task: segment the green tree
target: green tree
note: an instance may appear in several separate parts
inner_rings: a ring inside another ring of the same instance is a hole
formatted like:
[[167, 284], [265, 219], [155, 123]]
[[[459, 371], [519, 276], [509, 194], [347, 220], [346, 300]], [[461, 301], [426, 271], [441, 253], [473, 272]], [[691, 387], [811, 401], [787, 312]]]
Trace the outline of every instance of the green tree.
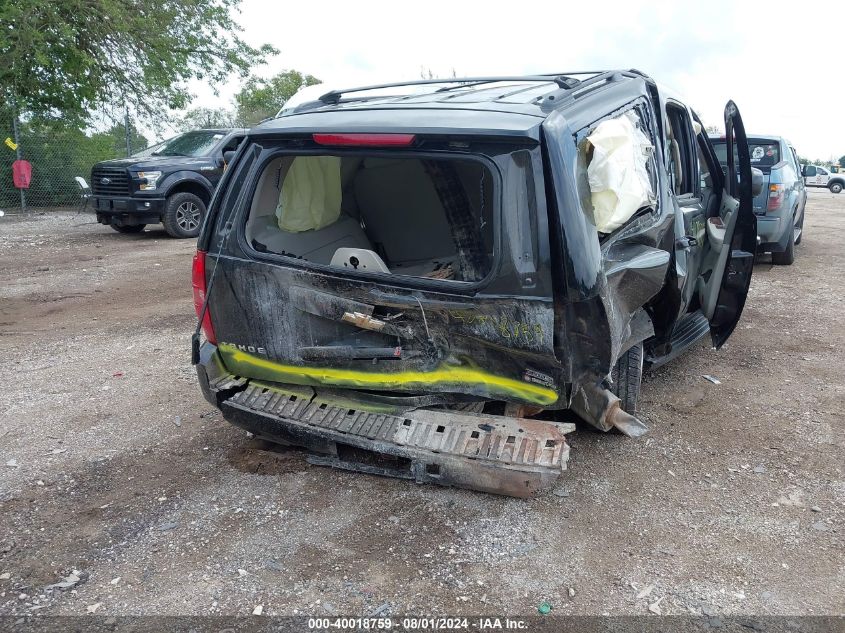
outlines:
[[232, 110], [225, 108], [213, 108], [197, 107], [189, 110], [177, 121], [177, 128], [181, 131], [187, 131], [200, 128], [217, 128], [236, 127], [236, 114]]
[[[88, 149], [88, 153], [97, 156], [99, 161], [126, 156], [126, 132], [123, 123], [115, 125], [103, 132], [94, 133], [87, 137], [86, 145]], [[134, 125], [130, 123], [129, 133], [130, 137], [130, 149], [133, 154], [147, 147], [149, 142], [137, 129]]]
[[127, 104], [141, 116], [157, 120], [168, 108], [181, 109], [188, 105], [189, 95], [186, 84], [190, 79], [200, 79], [212, 85], [220, 84], [235, 73], [243, 77], [267, 56], [276, 52], [271, 46], [251, 47], [240, 38], [241, 28], [232, 17], [241, 0], [166, 0], [162, 2], [139, 2], [124, 0], [1, 0], [0, 10], [0, 96], [7, 102], [16, 101], [19, 110], [32, 115], [50, 116], [80, 123], [93, 110]]
[[322, 83], [318, 79], [310, 75], [294, 70], [286, 70], [267, 80], [254, 77], [249, 78], [235, 98], [237, 110], [237, 120], [239, 124], [247, 127], [257, 124], [262, 120], [275, 115], [281, 108], [287, 100], [303, 87]]

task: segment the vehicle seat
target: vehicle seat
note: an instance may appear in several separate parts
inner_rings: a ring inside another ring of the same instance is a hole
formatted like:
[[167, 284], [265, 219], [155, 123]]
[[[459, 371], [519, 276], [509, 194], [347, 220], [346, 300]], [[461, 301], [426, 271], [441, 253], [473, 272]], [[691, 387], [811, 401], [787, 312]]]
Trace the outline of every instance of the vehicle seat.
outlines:
[[[275, 211], [279, 200], [281, 188], [293, 160], [290, 156], [274, 159], [263, 172], [259, 180], [246, 229], [246, 236], [251, 245], [259, 251], [271, 252], [304, 259], [316, 263], [329, 265], [338, 247], [372, 249], [372, 245], [355, 217], [357, 210], [345, 198], [337, 221], [320, 229], [297, 232], [288, 232], [281, 229]], [[359, 161], [344, 161], [343, 177], [348, 180]]]
[[670, 119], [667, 119], [667, 135], [670, 157], [670, 172], [673, 178], [673, 190], [677, 193], [682, 192], [683, 182], [683, 170], [679, 144], [675, 137]]
[[280, 229], [275, 215], [267, 215], [253, 219], [251, 229], [252, 246], [260, 250], [265, 249], [271, 252], [285, 255], [316, 263], [328, 265], [338, 248], [347, 247], [372, 250], [372, 246], [358, 221], [343, 212], [337, 221], [330, 225], [320, 229], [297, 232], [288, 232]]
[[365, 159], [353, 182], [354, 192], [362, 219], [372, 240], [377, 246], [374, 250], [384, 253], [389, 266], [393, 269], [395, 264], [429, 261], [454, 256], [455, 247], [451, 229], [438, 193], [420, 160]]

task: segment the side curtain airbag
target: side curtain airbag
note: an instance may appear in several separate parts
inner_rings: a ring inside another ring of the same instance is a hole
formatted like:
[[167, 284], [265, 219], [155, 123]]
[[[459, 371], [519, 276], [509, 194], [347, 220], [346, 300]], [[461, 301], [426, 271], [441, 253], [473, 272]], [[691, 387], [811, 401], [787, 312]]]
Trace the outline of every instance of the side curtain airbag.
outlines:
[[620, 227], [640, 209], [654, 203], [654, 195], [647, 168], [647, 164], [654, 147], [644, 133], [637, 127], [635, 114], [628, 112], [618, 117], [602, 121], [587, 138], [593, 149], [587, 171], [595, 224], [599, 232], [610, 233]]
[[320, 229], [336, 222], [340, 215], [342, 194], [341, 183], [341, 158], [333, 156], [308, 156], [295, 158], [284, 180], [275, 214], [280, 228], [288, 232], [300, 232]]

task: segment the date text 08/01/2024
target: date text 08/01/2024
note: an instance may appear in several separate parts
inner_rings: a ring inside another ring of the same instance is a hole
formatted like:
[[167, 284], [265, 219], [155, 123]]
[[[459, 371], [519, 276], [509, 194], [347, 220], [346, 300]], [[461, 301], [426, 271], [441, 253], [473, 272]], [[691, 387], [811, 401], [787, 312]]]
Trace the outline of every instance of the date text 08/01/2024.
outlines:
[[510, 618], [484, 617], [469, 618], [463, 617], [407, 617], [400, 619], [384, 618], [340, 617], [338, 618], [309, 618], [308, 623], [309, 630], [402, 630], [410, 631], [425, 630], [500, 630], [524, 630], [528, 629], [528, 623], [523, 620]]

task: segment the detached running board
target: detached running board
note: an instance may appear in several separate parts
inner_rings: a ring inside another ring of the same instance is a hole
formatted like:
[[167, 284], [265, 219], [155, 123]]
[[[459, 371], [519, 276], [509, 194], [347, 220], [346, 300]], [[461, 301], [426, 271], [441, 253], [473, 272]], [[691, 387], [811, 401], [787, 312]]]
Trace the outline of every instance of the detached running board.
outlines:
[[351, 407], [359, 406], [329, 394], [324, 396], [308, 387], [251, 382], [243, 389], [222, 400], [221, 409], [228, 420], [264, 439], [308, 448], [319, 454], [308, 459], [312, 463], [361, 472], [411, 479], [419, 483], [433, 483], [517, 497], [529, 497], [550, 487], [566, 467], [570, 450], [564, 435], [575, 430], [574, 424], [452, 411], [416, 410], [407, 413], [379, 412], [371, 405], [366, 411]]

